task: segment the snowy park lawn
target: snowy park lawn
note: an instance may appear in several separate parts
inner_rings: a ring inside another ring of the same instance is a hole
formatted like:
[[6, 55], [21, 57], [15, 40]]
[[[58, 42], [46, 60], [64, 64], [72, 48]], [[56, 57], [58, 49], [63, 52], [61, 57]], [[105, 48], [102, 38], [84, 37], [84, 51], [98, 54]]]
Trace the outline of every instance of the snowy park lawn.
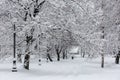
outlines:
[[63, 60], [59, 62], [55, 61], [56, 62], [48, 62], [48, 63], [44, 61], [41, 64], [43, 65], [38, 65], [38, 63], [31, 62], [30, 66], [30, 70], [26, 70], [22, 68], [22, 65], [18, 64], [17, 63], [18, 72], [11, 72], [12, 64], [13, 63], [6, 63], [0, 62], [0, 80], [120, 80], [120, 67], [119, 63], [117, 66], [114, 62], [114, 58], [108, 57], [106, 58], [105, 59], [105, 68], [102, 69], [100, 66], [100, 58], [92, 59], [87, 59], [77, 58], [73, 60]]

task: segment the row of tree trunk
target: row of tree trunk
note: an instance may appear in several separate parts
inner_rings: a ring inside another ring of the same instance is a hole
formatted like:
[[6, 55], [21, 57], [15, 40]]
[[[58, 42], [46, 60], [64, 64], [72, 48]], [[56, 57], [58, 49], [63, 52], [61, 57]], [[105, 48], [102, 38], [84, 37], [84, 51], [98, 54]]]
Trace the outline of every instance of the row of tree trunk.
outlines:
[[[24, 68], [28, 70], [29, 70], [29, 66], [30, 58], [30, 52], [28, 52], [25, 54], [24, 61]], [[119, 64], [120, 52], [119, 50], [119, 52], [115, 57], [115, 63], [118, 64]], [[50, 55], [51, 54], [47, 54], [47, 60], [51, 61], [52, 62], [53, 61]], [[102, 56], [102, 62], [101, 66], [103, 69], [104, 65], [104, 55], [100, 55]], [[66, 53], [64, 51], [63, 53], [63, 59], [66, 59], [67, 57]], [[57, 61], [60, 61], [60, 54], [57, 53]], [[21, 61], [20, 56], [18, 56], [19, 58], [20, 63]]]
[[[60, 61], [61, 57], [61, 53], [60, 53], [57, 51], [56, 53], [57, 61]], [[47, 62], [49, 60], [50, 62], [54, 62], [53, 61], [50, 54], [48, 52], [47, 54]], [[67, 52], [63, 51], [62, 54], [62, 59], [67, 59]]]

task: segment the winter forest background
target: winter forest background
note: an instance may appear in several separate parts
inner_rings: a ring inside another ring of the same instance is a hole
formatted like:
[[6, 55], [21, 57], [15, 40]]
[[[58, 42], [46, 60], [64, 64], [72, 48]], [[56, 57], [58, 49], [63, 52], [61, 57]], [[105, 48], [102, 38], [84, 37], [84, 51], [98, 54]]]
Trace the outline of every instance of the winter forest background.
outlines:
[[[30, 51], [30, 61], [35, 60], [39, 62], [46, 60], [49, 62], [53, 62], [66, 60], [67, 61], [72, 62], [72, 61], [68, 59], [73, 59], [79, 56], [80, 60], [82, 59], [80, 58], [85, 58], [85, 60], [91, 59], [97, 62], [95, 58], [100, 58], [100, 64], [98, 65], [99, 69], [100, 67], [104, 68], [105, 61], [110, 61], [106, 59], [106, 60], [103, 58], [108, 57], [106, 58], [111, 57], [117, 65], [119, 62], [120, 40], [120, 0], [0, 0], [0, 61], [3, 62], [12, 62], [13, 56], [13, 34], [16, 33], [16, 57], [17, 63], [25, 64], [25, 60], [24, 58]], [[84, 79], [82, 80], [86, 80], [88, 79]]]

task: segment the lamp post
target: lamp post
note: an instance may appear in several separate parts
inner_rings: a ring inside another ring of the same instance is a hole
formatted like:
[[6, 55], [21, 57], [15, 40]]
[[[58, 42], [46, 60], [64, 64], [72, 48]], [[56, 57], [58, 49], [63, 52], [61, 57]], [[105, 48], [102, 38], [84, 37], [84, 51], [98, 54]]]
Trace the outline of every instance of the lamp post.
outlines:
[[13, 26], [14, 27], [13, 40], [13, 65], [12, 72], [17, 72], [16, 61], [16, 34], [15, 30], [16, 32], [15, 22]]

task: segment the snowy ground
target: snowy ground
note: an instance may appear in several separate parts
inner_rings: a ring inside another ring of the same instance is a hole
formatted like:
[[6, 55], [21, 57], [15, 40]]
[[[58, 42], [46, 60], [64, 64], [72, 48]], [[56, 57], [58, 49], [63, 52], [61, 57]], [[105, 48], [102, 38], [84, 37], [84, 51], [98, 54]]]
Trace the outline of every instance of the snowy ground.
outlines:
[[11, 72], [12, 64], [10, 63], [6, 63], [0, 62], [0, 80], [120, 80], [120, 65], [118, 65], [114, 64], [114, 58], [108, 58], [108, 56], [105, 60], [105, 67], [104, 69], [100, 68], [100, 58], [94, 59], [85, 59], [77, 58], [73, 60], [63, 60], [59, 62], [51, 62], [53, 63], [42, 62], [42, 66], [38, 65], [38, 63], [31, 63], [30, 66], [30, 70], [24, 70], [21, 65], [18, 65], [18, 72]]

